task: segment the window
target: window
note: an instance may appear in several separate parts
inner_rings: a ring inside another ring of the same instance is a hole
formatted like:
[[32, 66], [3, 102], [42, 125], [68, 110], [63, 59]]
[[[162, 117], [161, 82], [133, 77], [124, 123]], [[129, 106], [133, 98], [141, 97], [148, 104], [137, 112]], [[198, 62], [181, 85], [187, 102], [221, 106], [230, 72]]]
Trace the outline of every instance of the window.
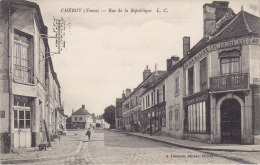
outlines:
[[151, 92], [151, 105], [154, 105], [154, 94], [155, 93]]
[[76, 120], [74, 121], [77, 121], [77, 117], [73, 118]]
[[188, 131], [191, 132], [205, 132], [206, 130], [206, 106], [205, 102], [201, 102], [199, 103], [193, 104], [188, 106]]
[[33, 73], [32, 62], [33, 64], [31, 49], [31, 37], [21, 32], [19, 32], [15, 30], [14, 39], [13, 59], [14, 65], [14, 80], [15, 82], [24, 83], [33, 83]]
[[143, 97], [143, 109], [145, 109], [145, 102]]
[[207, 65], [206, 67], [207, 63], [207, 59], [205, 57], [204, 59], [200, 61], [200, 85], [201, 91], [205, 90], [207, 87]]
[[150, 107], [150, 95], [147, 96], [148, 102], [148, 107]]
[[157, 104], [159, 104], [159, 88], [157, 91]]
[[179, 130], [179, 126], [180, 128], [179, 123], [180, 119], [179, 121], [180, 116], [180, 112], [179, 109], [175, 109], [175, 130]]
[[172, 107], [169, 107], [169, 128], [171, 131], [172, 127]]
[[193, 67], [192, 67], [188, 69], [188, 93], [189, 95], [193, 94], [193, 85], [194, 87], [193, 74], [194, 74], [193, 71]]
[[82, 121], [82, 117], [79, 117], [79, 120]]
[[178, 76], [175, 80], [175, 95], [178, 95], [179, 93], [179, 78]]
[[165, 102], [165, 84], [163, 87], [163, 102]]
[[231, 58], [221, 58], [221, 74], [225, 74], [236, 73], [240, 72], [240, 64], [239, 57], [235, 57]]
[[136, 107], [138, 104], [138, 97], [136, 95]]

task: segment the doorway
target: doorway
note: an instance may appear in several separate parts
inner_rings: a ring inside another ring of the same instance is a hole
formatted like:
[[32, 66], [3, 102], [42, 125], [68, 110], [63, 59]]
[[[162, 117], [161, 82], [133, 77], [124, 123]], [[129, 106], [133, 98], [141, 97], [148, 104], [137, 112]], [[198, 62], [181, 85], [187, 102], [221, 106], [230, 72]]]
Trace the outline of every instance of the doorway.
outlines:
[[31, 108], [29, 107], [21, 107], [15, 106], [14, 113], [14, 148], [22, 148], [31, 147]]
[[228, 100], [223, 101], [220, 108], [221, 110], [221, 143], [241, 143], [241, 106], [239, 102], [235, 99], [226, 99]]

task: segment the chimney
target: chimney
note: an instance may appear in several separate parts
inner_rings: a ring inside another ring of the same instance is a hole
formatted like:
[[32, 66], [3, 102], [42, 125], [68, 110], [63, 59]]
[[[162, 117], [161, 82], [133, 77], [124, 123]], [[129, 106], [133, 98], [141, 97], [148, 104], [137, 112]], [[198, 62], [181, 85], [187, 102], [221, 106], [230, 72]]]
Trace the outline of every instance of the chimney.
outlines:
[[72, 109], [72, 115], [74, 113], [74, 109]]
[[171, 58], [172, 62], [172, 66], [173, 66], [179, 61], [179, 57], [177, 56], [172, 56]]
[[145, 70], [143, 72], [143, 79], [144, 81], [147, 77], [148, 79], [148, 77], [151, 73], [151, 71], [152, 70], [148, 69], [148, 65], [147, 65]]
[[85, 105], [82, 105], [82, 109], [85, 109]]
[[183, 36], [183, 57], [189, 56], [188, 55], [188, 54], [190, 50], [190, 37], [185, 36], [184, 38]]
[[167, 65], [167, 71], [169, 71], [171, 69], [172, 65], [172, 60], [171, 59], [167, 59], [166, 61]]
[[[228, 18], [233, 16], [234, 14], [233, 10], [228, 7], [229, 2], [225, 1], [213, 1], [211, 5], [207, 3], [203, 5], [203, 13], [204, 31], [203, 36], [206, 37], [210, 36], [220, 25], [216, 26], [216, 24], [222, 17], [226, 17]], [[222, 24], [228, 20], [229, 19], [224, 19], [224, 21], [221, 21], [221, 25]]]
[[124, 89], [123, 91], [122, 96], [123, 100], [126, 96], [124, 92]]
[[131, 89], [128, 88], [124, 91], [126, 91], [126, 97], [128, 97], [131, 93]]

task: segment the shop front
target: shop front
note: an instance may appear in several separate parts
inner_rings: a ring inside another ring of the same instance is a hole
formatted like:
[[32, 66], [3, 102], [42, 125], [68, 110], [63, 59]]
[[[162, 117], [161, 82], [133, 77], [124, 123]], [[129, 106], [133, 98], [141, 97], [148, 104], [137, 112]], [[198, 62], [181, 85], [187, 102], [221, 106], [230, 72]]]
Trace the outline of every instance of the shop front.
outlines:
[[210, 114], [209, 99], [209, 95], [208, 91], [204, 91], [190, 96], [185, 98], [184, 99], [185, 121], [184, 119], [185, 127], [185, 133], [184, 135], [185, 139], [207, 142], [210, 140]]

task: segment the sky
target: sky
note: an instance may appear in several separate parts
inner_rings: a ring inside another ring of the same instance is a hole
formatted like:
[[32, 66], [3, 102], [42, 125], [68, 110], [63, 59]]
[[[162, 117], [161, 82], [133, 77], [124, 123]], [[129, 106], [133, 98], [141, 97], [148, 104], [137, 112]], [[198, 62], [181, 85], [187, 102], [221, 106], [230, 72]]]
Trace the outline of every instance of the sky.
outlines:
[[[166, 59], [174, 55], [182, 58], [182, 38], [188, 35], [191, 39], [191, 47], [195, 45], [203, 36], [203, 4], [214, 2], [210, 0], [104, 0], [30, 0], [37, 3], [40, 7], [44, 23], [49, 29], [49, 36], [53, 35], [53, 18], [64, 18], [67, 24], [65, 37], [66, 43], [65, 49], [59, 54], [52, 56], [55, 71], [61, 85], [61, 97], [64, 104], [65, 114], [70, 115], [73, 109], [77, 110], [84, 104], [89, 112], [98, 115], [102, 114], [107, 106], [111, 105], [115, 105], [115, 99], [121, 97], [124, 89], [129, 88], [133, 90], [143, 79], [142, 74], [147, 64], [153, 72], [156, 62], [158, 70], [166, 70]], [[229, 7], [233, 9], [235, 13], [239, 13], [242, 5], [244, 10], [259, 17], [260, 0], [230, 0]], [[55, 52], [57, 49], [54, 45], [54, 39], [49, 39], [50, 49]], [[151, 12], [142, 12], [134, 13], [129, 11], [132, 9], [150, 10]], [[81, 12], [63, 12], [69, 8], [81, 9]], [[99, 10], [99, 12], [83, 12], [85, 10]], [[108, 13], [109, 9], [117, 11]], [[120, 8], [123, 12], [118, 12]], [[157, 13], [157, 8], [161, 11]]]

